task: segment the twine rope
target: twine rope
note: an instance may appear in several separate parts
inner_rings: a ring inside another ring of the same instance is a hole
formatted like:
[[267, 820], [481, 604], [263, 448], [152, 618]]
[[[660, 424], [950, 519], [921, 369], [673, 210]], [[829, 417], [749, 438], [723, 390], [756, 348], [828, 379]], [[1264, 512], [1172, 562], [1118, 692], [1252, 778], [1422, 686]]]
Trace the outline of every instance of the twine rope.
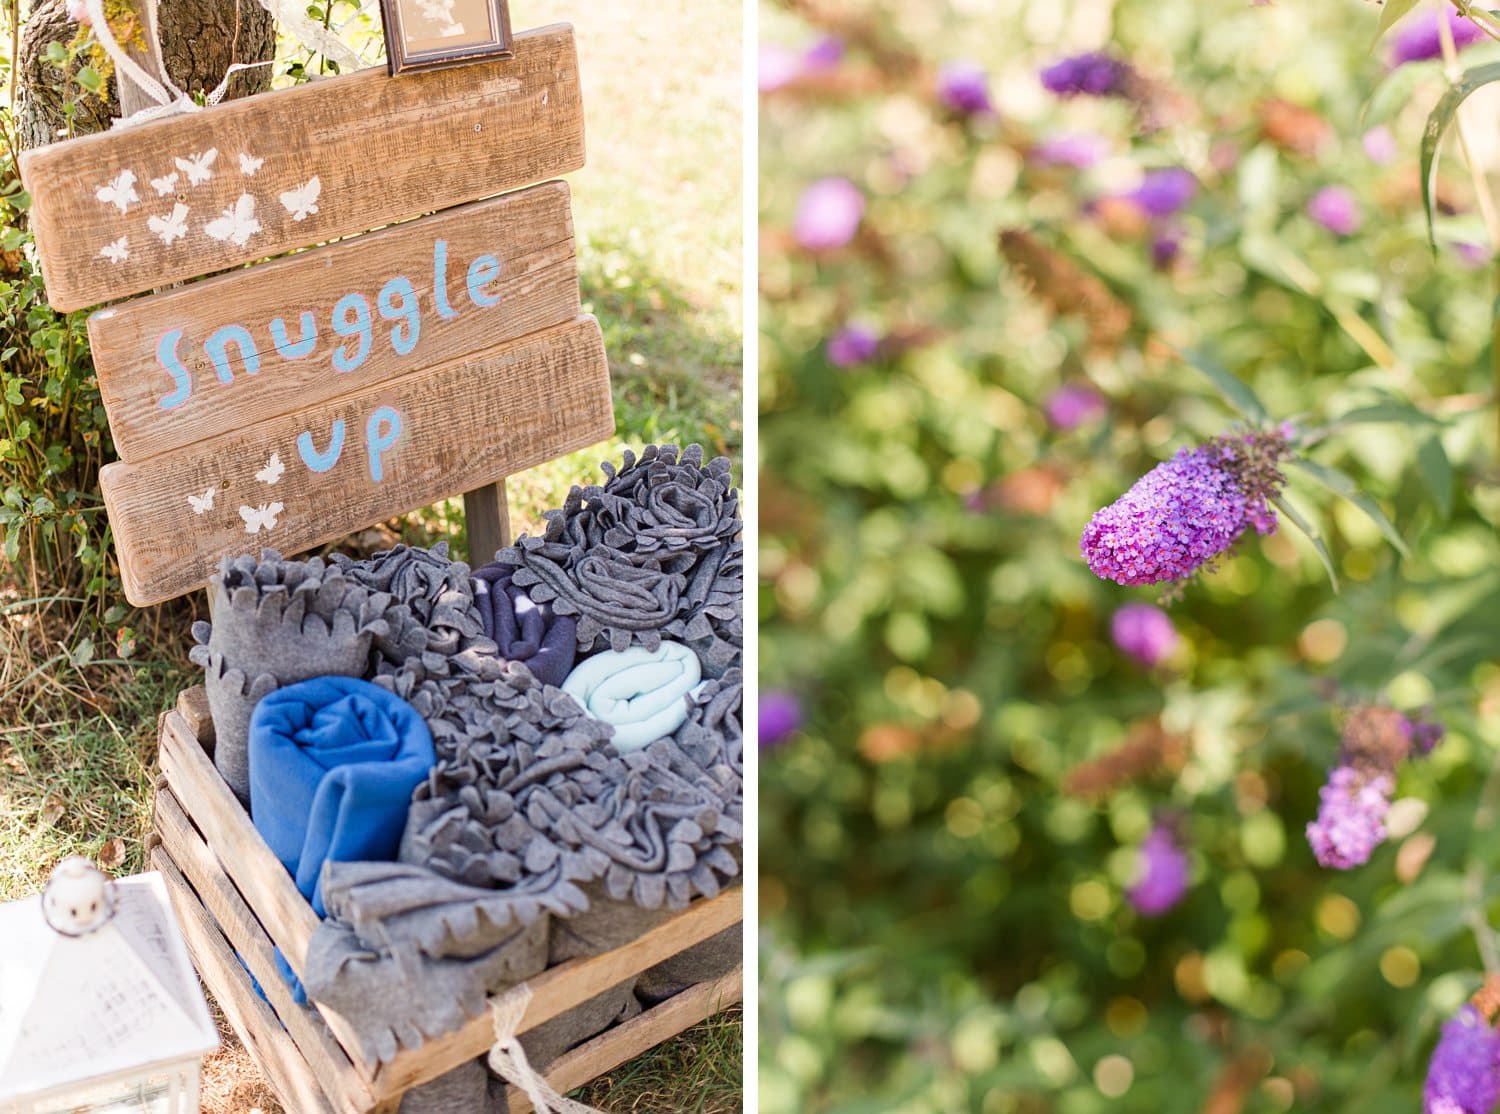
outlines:
[[529, 986], [523, 983], [489, 999], [496, 1039], [488, 1056], [489, 1067], [506, 1082], [522, 1090], [530, 1100], [537, 1114], [603, 1114], [603, 1112], [560, 1095], [547, 1081], [532, 1068], [517, 1034], [532, 996]]

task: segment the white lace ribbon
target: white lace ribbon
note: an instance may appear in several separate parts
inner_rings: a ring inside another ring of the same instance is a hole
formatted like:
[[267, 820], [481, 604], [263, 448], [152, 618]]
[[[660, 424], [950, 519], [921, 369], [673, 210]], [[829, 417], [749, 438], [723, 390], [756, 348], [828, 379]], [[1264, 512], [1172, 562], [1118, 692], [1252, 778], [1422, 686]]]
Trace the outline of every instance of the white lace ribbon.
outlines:
[[527, 1095], [537, 1114], [603, 1114], [603, 1112], [560, 1095], [548, 1082], [531, 1067], [517, 1034], [532, 996], [529, 986], [524, 983], [489, 999], [496, 1040], [488, 1056], [489, 1067], [509, 1084], [518, 1088]]
[[[172, 83], [164, 68], [160, 79], [150, 73], [127, 54], [113, 34], [103, 9], [103, 0], [85, 0], [85, 7], [91, 21], [93, 33], [114, 64], [118, 73], [129, 79], [156, 103], [112, 123], [116, 127], [127, 127], [172, 114], [200, 111], [202, 107]], [[280, 0], [257, 0], [278, 25], [284, 25], [308, 47], [339, 64], [341, 69], [358, 69], [362, 64], [358, 56], [331, 33], [304, 15], [284, 10]], [[235, 63], [229, 66], [220, 82], [206, 97], [207, 105], [216, 105], [222, 100], [233, 76], [238, 72], [273, 64], [271, 60], [251, 63]], [[156, 55], [160, 56], [160, 41], [157, 20], [157, 0], [144, 0], [145, 40], [156, 45]]]

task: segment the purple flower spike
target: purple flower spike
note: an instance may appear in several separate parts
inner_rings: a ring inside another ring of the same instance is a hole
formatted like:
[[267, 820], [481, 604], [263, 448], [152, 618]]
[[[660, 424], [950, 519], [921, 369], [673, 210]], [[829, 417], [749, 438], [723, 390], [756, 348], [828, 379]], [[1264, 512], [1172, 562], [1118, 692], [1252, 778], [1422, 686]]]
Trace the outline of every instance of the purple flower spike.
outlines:
[[1441, 1036], [1431, 1058], [1423, 1091], [1424, 1114], [1490, 1114], [1500, 1100], [1500, 1035], [1483, 1017], [1474, 1005], [1466, 1004], [1443, 1027]]
[[1127, 892], [1127, 898], [1141, 915], [1152, 917], [1163, 915], [1178, 903], [1187, 891], [1189, 883], [1189, 863], [1186, 855], [1178, 846], [1169, 825], [1158, 822], [1141, 845], [1140, 852], [1141, 872], [1139, 880]]
[[821, 72], [836, 68], [842, 61], [845, 55], [845, 43], [835, 36], [823, 36], [815, 41], [804, 51], [801, 61], [804, 72]]
[[1373, 852], [1386, 838], [1385, 820], [1395, 782], [1390, 775], [1382, 773], [1368, 775], [1349, 765], [1340, 765], [1334, 768], [1320, 793], [1320, 808], [1317, 818], [1307, 826], [1307, 839], [1320, 865], [1337, 869], [1349, 869], [1366, 863]]
[[872, 330], [862, 325], [849, 325], [838, 330], [829, 341], [826, 348], [826, 353], [830, 363], [839, 368], [853, 367], [873, 359], [879, 349], [879, 336]]
[[1420, 715], [1415, 717], [1403, 717], [1405, 732], [1410, 742], [1412, 757], [1427, 757], [1445, 737], [1446, 729], [1442, 724], [1424, 719]]
[[1145, 667], [1153, 668], [1172, 654], [1179, 644], [1179, 637], [1167, 613], [1159, 607], [1141, 602], [1132, 602], [1116, 610], [1111, 622], [1111, 634], [1116, 646], [1123, 652]]
[[1337, 235], [1348, 236], [1358, 231], [1363, 224], [1363, 215], [1352, 192], [1342, 186], [1329, 186], [1320, 190], [1312, 197], [1307, 206], [1307, 212], [1316, 222]]
[[760, 748], [769, 748], [783, 743], [800, 729], [803, 719], [803, 712], [800, 701], [791, 692], [772, 690], [761, 694], [758, 703], [758, 735]]
[[[1394, 67], [1409, 63], [1439, 58], [1442, 54], [1439, 19], [1439, 13], [1425, 8], [1403, 21], [1401, 28], [1394, 37], [1389, 63]], [[1447, 9], [1442, 16], [1448, 20], [1456, 50], [1461, 50], [1485, 38], [1484, 32], [1473, 22], [1459, 15], [1455, 10]]]
[[1049, 422], [1056, 429], [1067, 431], [1097, 419], [1105, 413], [1106, 403], [1100, 394], [1087, 384], [1076, 383], [1062, 386], [1052, 393], [1046, 401], [1044, 409]]
[[958, 115], [967, 116], [988, 116], [996, 114], [989, 92], [987, 75], [983, 68], [971, 62], [959, 61], [950, 63], [941, 68], [937, 77], [937, 97], [944, 107]]
[[1171, 167], [1147, 172], [1139, 186], [1123, 196], [1137, 206], [1148, 216], [1159, 219], [1175, 215], [1191, 201], [1197, 190], [1197, 181], [1190, 172], [1181, 168]]
[[844, 247], [853, 239], [862, 220], [865, 206], [864, 198], [851, 181], [841, 177], [830, 177], [815, 182], [806, 189], [800, 199], [794, 222], [794, 235], [800, 245], [809, 251], [829, 251]]
[[1261, 534], [1273, 532], [1276, 518], [1266, 501], [1279, 491], [1283, 479], [1276, 463], [1287, 447], [1281, 435], [1264, 433], [1218, 439], [1194, 449], [1183, 449], [1138, 480], [1119, 500], [1097, 512], [1083, 532], [1080, 548], [1091, 570], [1100, 578], [1131, 586], [1182, 581], [1231, 547], [1251, 525]]
[[1083, 95], [1101, 97], [1115, 96], [1122, 97], [1129, 96], [1135, 80], [1134, 70], [1128, 63], [1115, 58], [1106, 52], [1096, 51], [1063, 58], [1040, 72], [1042, 86], [1056, 95], [1064, 97]]
[[1106, 137], [1093, 133], [1059, 133], [1042, 140], [1030, 149], [1029, 156], [1036, 164], [1069, 166], [1079, 169], [1087, 169], [1105, 158], [1109, 152], [1110, 142]]
[[1183, 244], [1183, 232], [1179, 229], [1169, 228], [1160, 232], [1153, 238], [1151, 246], [1151, 255], [1153, 266], [1156, 270], [1163, 271], [1169, 270], [1176, 262], [1181, 255]]

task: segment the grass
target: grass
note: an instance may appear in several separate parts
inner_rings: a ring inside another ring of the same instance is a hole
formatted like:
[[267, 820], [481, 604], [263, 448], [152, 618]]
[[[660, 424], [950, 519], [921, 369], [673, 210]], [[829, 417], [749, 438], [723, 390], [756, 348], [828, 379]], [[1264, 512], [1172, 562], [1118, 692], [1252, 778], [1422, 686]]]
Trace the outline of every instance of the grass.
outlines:
[[[580, 0], [515, 0], [510, 7], [515, 28], [569, 20], [577, 30], [589, 140], [589, 166], [572, 178], [584, 305], [601, 320], [613, 374], [617, 438], [512, 478], [507, 485], [515, 531], [537, 530], [543, 510], [559, 504], [571, 484], [598, 479], [598, 462], [650, 442], [702, 443], [709, 452], [738, 458], [741, 446], [741, 8], [735, 0], [628, 5], [585, 4]], [[140, 870], [155, 775], [155, 721], [196, 672], [185, 662], [193, 600], [132, 617], [141, 647], [129, 661], [110, 650], [80, 654], [78, 631], [56, 620], [59, 608], [0, 596], [0, 901], [35, 892], [60, 857], [83, 854], [122, 874]], [[737, 1011], [712, 1020], [601, 1078], [582, 1093], [586, 1101], [610, 1111], [717, 1112], [741, 1109], [740, 1020]], [[230, 1114], [276, 1108], [243, 1051], [231, 1040], [206, 1068], [205, 1108]], [[400, 531], [412, 540], [463, 539], [462, 504], [456, 498], [411, 518]]]

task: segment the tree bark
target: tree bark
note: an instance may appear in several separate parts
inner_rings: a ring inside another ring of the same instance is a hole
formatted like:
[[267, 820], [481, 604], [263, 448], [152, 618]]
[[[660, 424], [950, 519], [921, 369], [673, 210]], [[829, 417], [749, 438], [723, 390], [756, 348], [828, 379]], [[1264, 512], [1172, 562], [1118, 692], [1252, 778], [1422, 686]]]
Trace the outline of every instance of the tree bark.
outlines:
[[[160, 0], [158, 15], [166, 71], [175, 85], [192, 95], [209, 92], [220, 82], [231, 63], [264, 61], [275, 56], [275, 28], [270, 14], [255, 0]], [[25, 22], [17, 64], [18, 82], [15, 122], [22, 147], [37, 147], [64, 137], [68, 125], [63, 112], [65, 76], [45, 59], [50, 42], [69, 43], [77, 32], [77, 25], [67, 18], [67, 0], [36, 0]], [[86, 95], [77, 105], [72, 128], [74, 135], [104, 130], [119, 113], [118, 87], [112, 77], [104, 99]], [[228, 88], [226, 99], [262, 91], [270, 86], [270, 67], [236, 73]]]

